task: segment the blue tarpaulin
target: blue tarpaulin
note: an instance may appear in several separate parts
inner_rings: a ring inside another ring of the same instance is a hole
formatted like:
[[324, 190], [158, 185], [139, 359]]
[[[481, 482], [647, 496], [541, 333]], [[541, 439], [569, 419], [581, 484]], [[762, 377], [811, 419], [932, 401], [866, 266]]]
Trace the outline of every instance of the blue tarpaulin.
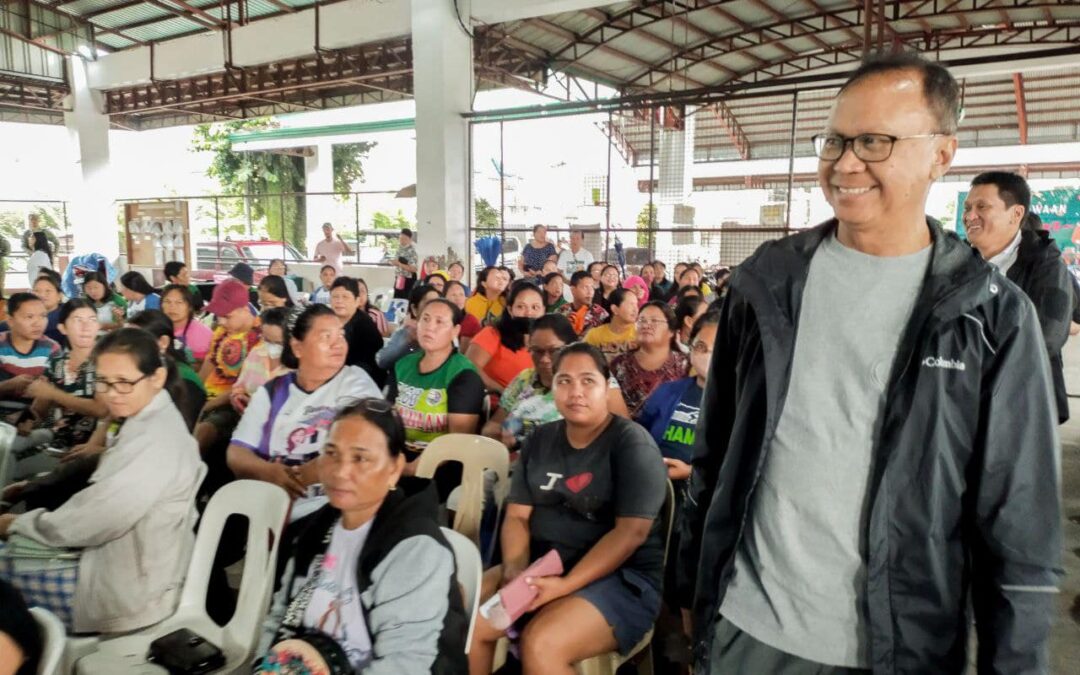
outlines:
[[82, 277], [88, 272], [105, 272], [109, 284], [114, 283], [117, 277], [117, 271], [109, 261], [101, 253], [92, 253], [74, 257], [68, 265], [62, 279], [62, 288], [65, 295], [69, 298], [82, 297]]

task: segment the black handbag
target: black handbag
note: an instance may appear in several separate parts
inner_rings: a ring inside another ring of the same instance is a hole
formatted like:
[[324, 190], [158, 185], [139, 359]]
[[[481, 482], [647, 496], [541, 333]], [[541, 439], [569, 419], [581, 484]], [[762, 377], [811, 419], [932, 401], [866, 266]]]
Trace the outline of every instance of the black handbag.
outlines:
[[150, 645], [147, 660], [166, 669], [172, 675], [205, 675], [226, 666], [226, 658], [221, 650], [201, 636], [188, 629], [184, 628], [175, 631], [153, 641]]

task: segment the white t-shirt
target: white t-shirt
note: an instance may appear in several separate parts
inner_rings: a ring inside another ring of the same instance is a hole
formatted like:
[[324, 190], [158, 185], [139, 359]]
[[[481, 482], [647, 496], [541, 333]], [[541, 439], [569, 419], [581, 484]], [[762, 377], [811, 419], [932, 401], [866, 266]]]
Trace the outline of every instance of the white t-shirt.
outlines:
[[[338, 412], [359, 399], [369, 397], [381, 398], [380, 391], [367, 373], [358, 366], [345, 366], [335, 377], [314, 391], [306, 392], [297, 385], [295, 372], [280, 376], [255, 392], [231, 439], [231, 443], [250, 449], [263, 459], [282, 462], [288, 465], [300, 465], [316, 457], [321, 450], [328, 436], [330, 427]], [[294, 502], [290, 515], [290, 522], [312, 513], [326, 504], [327, 499], [320, 483], [309, 486], [307, 494]], [[278, 410], [268, 433], [264, 439], [264, 429], [274, 410]], [[272, 398], [269, 387], [274, 393]]]
[[571, 249], [567, 248], [560, 253], [557, 264], [559, 269], [568, 277], [577, 271], [586, 270], [591, 263], [595, 261], [591, 252], [584, 248], [575, 253]]
[[42, 269], [53, 269], [48, 256], [44, 251], [34, 251], [29, 257], [27, 261], [27, 270], [30, 288], [32, 287]]
[[323, 264], [333, 266], [339, 275], [343, 269], [341, 259], [345, 251], [345, 244], [336, 238], [329, 241], [323, 239], [316, 244], [314, 257], [323, 256], [326, 258]]
[[331, 541], [321, 564], [321, 571], [314, 568], [314, 563], [308, 574], [309, 578], [318, 572], [319, 578], [303, 617], [303, 626], [320, 631], [335, 639], [345, 652], [354, 671], [359, 672], [372, 660], [372, 645], [357, 588], [357, 565], [359, 556], [372, 527], [373, 519], [353, 531], [345, 529], [339, 519], [333, 530]]

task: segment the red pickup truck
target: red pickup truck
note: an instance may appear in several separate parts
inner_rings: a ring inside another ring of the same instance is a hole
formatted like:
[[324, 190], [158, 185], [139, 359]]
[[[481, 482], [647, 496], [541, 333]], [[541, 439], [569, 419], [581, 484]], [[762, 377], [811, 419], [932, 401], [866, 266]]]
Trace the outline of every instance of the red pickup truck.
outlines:
[[251, 266], [256, 271], [254, 280], [257, 285], [266, 274], [270, 261], [274, 259], [283, 259], [287, 265], [306, 259], [290, 244], [272, 240], [240, 240], [226, 239], [221, 241], [198, 242], [195, 246], [195, 265], [191, 275], [194, 279], [206, 281], [219, 281], [225, 278], [228, 272], [235, 264], [242, 262]]

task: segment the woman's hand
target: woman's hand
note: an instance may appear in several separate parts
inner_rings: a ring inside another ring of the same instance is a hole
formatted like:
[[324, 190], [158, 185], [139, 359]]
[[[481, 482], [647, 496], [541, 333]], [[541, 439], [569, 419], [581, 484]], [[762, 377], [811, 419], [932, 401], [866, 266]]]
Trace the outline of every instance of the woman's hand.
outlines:
[[289, 495], [289, 497], [293, 499], [301, 497], [305, 495], [307, 491], [306, 487], [299, 479], [297, 473], [293, 467], [288, 467], [281, 463], [276, 462], [274, 463], [266, 463], [262, 476], [262, 480], [282, 487]]
[[0, 516], [0, 538], [4, 539], [8, 539], [8, 532], [11, 525], [17, 517], [15, 514], [5, 514]]
[[44, 378], [38, 378], [29, 383], [24, 392], [24, 396], [38, 400], [48, 401], [50, 402], [54, 399], [54, 395], [61, 391]]
[[668, 478], [673, 481], [680, 480], [685, 480], [690, 477], [692, 469], [691, 465], [680, 460], [668, 458], [662, 459], [668, 471]]
[[319, 458], [317, 457], [298, 467], [294, 467], [298, 479], [303, 485], [308, 486], [319, 482], [318, 469]]
[[246, 391], [241, 388], [234, 388], [230, 395], [230, 401], [234, 409], [239, 413], [243, 414], [250, 401], [250, 396]]
[[538, 595], [534, 600], [527, 611], [532, 612], [537, 610], [545, 605], [558, 599], [570, 594], [570, 587], [565, 577], [557, 576], [549, 576], [547, 577], [539, 577], [526, 579], [527, 584], [533, 589], [539, 591]]
[[86, 457], [99, 454], [105, 450], [104, 446], [88, 443], [73, 446], [72, 450], [60, 458], [60, 463], [66, 463], [81, 457]]

